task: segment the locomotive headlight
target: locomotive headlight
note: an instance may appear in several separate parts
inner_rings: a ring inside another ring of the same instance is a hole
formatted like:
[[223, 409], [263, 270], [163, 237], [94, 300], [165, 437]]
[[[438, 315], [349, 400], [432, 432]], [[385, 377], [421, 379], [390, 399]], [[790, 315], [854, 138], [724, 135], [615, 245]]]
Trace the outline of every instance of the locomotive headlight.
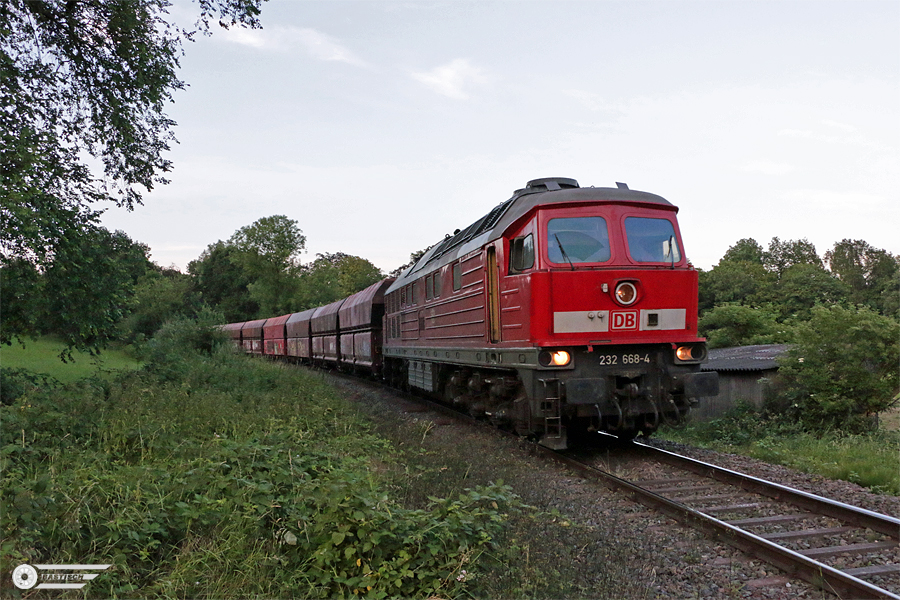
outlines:
[[630, 282], [621, 282], [616, 286], [615, 295], [616, 300], [621, 304], [626, 306], [634, 303], [637, 298], [637, 290], [634, 284]]
[[692, 360], [692, 348], [689, 346], [681, 346], [676, 349], [676, 356], [679, 360], [684, 361]]
[[696, 363], [701, 362], [706, 359], [707, 355], [706, 346], [702, 344], [692, 345], [678, 346], [675, 350], [675, 357], [678, 362], [689, 362]]
[[553, 366], [560, 367], [568, 365], [571, 361], [571, 357], [570, 353], [564, 350], [557, 350], [553, 351], [545, 350], [539, 354], [539, 361], [541, 365], [546, 367]]

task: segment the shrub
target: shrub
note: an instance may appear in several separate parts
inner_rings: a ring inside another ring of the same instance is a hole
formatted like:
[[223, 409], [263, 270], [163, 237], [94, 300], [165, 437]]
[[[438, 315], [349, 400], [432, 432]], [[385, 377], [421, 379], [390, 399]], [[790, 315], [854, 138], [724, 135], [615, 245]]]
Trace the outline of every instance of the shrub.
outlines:
[[699, 320], [698, 329], [702, 336], [707, 336], [710, 348], [730, 347], [744, 345], [766, 344], [783, 342], [790, 338], [789, 328], [783, 324], [776, 323], [776, 312], [767, 308], [757, 308], [735, 304], [722, 304], [708, 311]]
[[425, 508], [407, 509], [385, 491], [389, 487], [371, 463], [390, 464], [392, 448], [369, 429], [320, 377], [301, 370], [238, 356], [217, 345], [215, 331], [201, 323], [173, 322], [155, 337], [150, 369], [127, 374], [105, 387], [89, 381], [63, 388], [27, 390], [9, 405], [0, 406], [0, 538], [0, 571], [7, 582], [11, 569], [19, 563], [111, 564], [115, 566], [89, 585], [90, 595], [101, 597], [156, 595], [171, 597], [383, 597], [440, 595], [449, 598], [464, 595], [479, 567], [479, 555], [493, 547], [506, 513], [519, 504], [506, 486], [494, 485], [468, 490], [445, 499], [433, 498]]
[[780, 363], [779, 376], [781, 383], [776, 401], [787, 414], [815, 429], [859, 429], [867, 422], [859, 417], [885, 410], [893, 404], [898, 393], [898, 377], [897, 366], [900, 361], [900, 324], [865, 307], [848, 309], [837, 306], [813, 308], [812, 319], [796, 327], [794, 344]]

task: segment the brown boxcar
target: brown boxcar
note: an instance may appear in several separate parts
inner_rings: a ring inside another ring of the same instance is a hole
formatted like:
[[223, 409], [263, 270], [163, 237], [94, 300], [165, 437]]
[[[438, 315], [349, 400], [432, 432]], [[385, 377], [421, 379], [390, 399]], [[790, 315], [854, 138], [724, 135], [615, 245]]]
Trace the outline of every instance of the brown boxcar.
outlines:
[[245, 352], [253, 354], [263, 354], [263, 329], [266, 319], [259, 319], [245, 322], [242, 326], [241, 331], [241, 341]]
[[347, 298], [339, 310], [340, 337], [339, 343], [342, 366], [368, 371], [376, 375], [381, 372], [382, 360], [381, 346], [382, 342], [382, 325], [384, 313], [384, 293], [394, 280], [390, 278], [378, 282]]
[[339, 360], [340, 355], [339, 322], [339, 310], [346, 298], [316, 309], [310, 321], [312, 337], [312, 358], [314, 362], [336, 364]]
[[317, 309], [310, 309], [297, 313], [291, 314], [286, 323], [286, 351], [288, 356], [295, 357], [302, 360], [310, 360], [312, 356], [311, 347], [311, 333], [310, 320]]
[[239, 323], [232, 323], [224, 325], [221, 328], [230, 338], [237, 348], [242, 348], [241, 334], [241, 330], [244, 324], [243, 321]]
[[264, 326], [264, 354], [274, 356], [286, 356], [286, 323], [291, 316], [291, 314], [281, 316], [267, 319]]

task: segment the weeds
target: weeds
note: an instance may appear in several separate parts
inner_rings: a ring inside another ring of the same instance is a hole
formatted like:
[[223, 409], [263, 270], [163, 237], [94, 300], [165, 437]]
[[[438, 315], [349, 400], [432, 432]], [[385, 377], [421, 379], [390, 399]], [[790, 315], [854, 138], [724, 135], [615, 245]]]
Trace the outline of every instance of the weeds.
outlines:
[[115, 566], [90, 584], [91, 596], [221, 597], [225, 596], [326, 597], [461, 596], [479, 577], [483, 553], [492, 551], [507, 514], [516, 512], [519, 502], [505, 485], [487, 485], [427, 499], [419, 508], [407, 508], [391, 496], [385, 477], [370, 465], [391, 463], [392, 446], [369, 430], [321, 379], [303, 371], [234, 355], [216, 336], [182, 323], [161, 332], [149, 353], [147, 368], [110, 382], [87, 381], [63, 387], [31, 382], [10, 404], [0, 407], [3, 542], [0, 546], [4, 587], [11, 593], [9, 572], [19, 563], [111, 564]]
[[869, 488], [876, 492], [900, 495], [900, 432], [881, 429], [864, 433], [849, 433], [838, 430], [819, 432], [808, 431], [800, 424], [781, 416], [763, 414], [746, 405], [742, 405], [724, 417], [706, 422], [690, 424], [682, 429], [663, 428], [658, 435], [662, 438], [728, 452], [736, 453], [835, 479], [847, 480]]

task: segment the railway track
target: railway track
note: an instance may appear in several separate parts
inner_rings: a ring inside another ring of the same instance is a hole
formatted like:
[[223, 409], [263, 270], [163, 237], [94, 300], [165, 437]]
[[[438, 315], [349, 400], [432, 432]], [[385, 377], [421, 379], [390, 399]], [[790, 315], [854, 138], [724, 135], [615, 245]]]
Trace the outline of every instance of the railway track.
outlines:
[[[808, 582], [841, 598], [876, 598], [899, 599], [900, 577], [900, 519], [859, 508], [635, 442], [633, 447], [643, 458], [668, 466], [668, 473], [660, 478], [627, 480], [578, 458], [557, 452], [540, 450], [548, 456], [589, 477], [601, 480], [609, 487], [623, 491], [639, 502], [779, 568], [789, 575]], [[894, 579], [893, 592], [866, 580], [879, 577]], [[848, 556], [854, 557], [851, 564], [858, 566], [840, 567], [841, 561]]]
[[[608, 466], [570, 452], [559, 452], [534, 444], [535, 451], [611, 488], [625, 493], [638, 502], [778, 568], [790, 576], [807, 582], [840, 598], [875, 598], [900, 600], [900, 519], [822, 497], [637, 442], [632, 442], [627, 446], [645, 461], [658, 463], [662, 468], [641, 470], [654, 473], [653, 479], [625, 478], [613, 474]], [[405, 396], [452, 418], [469, 422], [481, 421], [451, 408], [419, 396]], [[866, 579], [884, 578], [891, 582], [886, 589]], [[850, 566], [840, 566], [840, 559], [854, 556]]]

